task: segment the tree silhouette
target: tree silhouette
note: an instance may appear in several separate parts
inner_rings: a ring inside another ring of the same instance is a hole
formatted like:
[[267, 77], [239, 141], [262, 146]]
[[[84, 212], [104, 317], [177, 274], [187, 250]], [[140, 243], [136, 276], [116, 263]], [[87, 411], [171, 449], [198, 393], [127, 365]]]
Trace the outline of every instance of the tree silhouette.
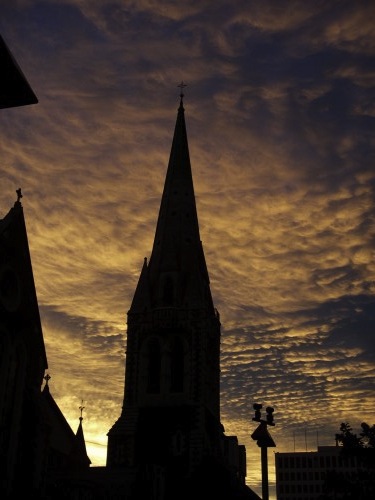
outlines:
[[341, 433], [336, 434], [336, 442], [344, 448], [347, 449], [353, 449], [362, 448], [363, 444], [362, 437], [358, 437], [356, 433], [355, 435], [352, 428], [349, 423], [341, 423], [340, 428]]
[[364, 422], [361, 425], [362, 431], [360, 434], [364, 448], [375, 448], [375, 423], [371, 426]]
[[337, 469], [327, 471], [325, 483], [323, 488], [324, 492], [320, 497], [320, 500], [329, 500], [333, 499], [350, 500], [367, 500], [370, 498], [375, 498], [375, 424], [371, 426], [365, 422], [361, 423], [361, 427], [362, 431], [358, 435], [354, 433], [351, 426], [347, 421], [340, 424], [340, 433], [335, 435], [337, 445], [341, 448], [340, 456], [343, 463], [356, 463], [349, 475], [348, 471]]

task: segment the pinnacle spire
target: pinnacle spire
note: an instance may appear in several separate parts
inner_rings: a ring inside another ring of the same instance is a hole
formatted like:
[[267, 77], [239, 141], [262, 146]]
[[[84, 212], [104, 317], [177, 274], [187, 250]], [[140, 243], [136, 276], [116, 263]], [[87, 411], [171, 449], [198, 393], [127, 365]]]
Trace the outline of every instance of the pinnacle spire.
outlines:
[[186, 128], [183, 104], [183, 90], [187, 85], [182, 81], [178, 86], [181, 90], [180, 95], [180, 100], [165, 181], [151, 256], [148, 263], [145, 261], [134, 299], [130, 311], [140, 310], [141, 306], [145, 308], [174, 307], [208, 308], [213, 312], [213, 306], [204, 254], [201, 242]]
[[71, 455], [74, 463], [76, 467], [88, 467], [91, 463], [91, 461], [87, 454], [86, 446], [82, 424], [83, 418], [82, 414], [85, 407], [83, 405], [83, 399], [79, 408], [80, 412], [79, 423], [75, 436], [75, 441], [71, 451]]

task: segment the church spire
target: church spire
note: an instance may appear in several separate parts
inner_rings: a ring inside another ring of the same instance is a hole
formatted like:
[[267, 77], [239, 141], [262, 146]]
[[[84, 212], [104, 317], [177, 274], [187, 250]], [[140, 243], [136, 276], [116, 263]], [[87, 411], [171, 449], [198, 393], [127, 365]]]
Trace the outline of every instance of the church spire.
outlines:
[[[124, 397], [121, 415], [108, 433], [107, 467], [124, 472], [123, 477], [128, 478], [133, 491], [139, 493], [139, 498], [157, 498], [168, 500], [176, 498], [192, 498], [197, 490], [218, 498], [238, 498], [230, 484], [244, 481], [246, 465], [244, 448], [237, 445], [237, 437], [226, 438], [220, 419], [220, 317], [213, 305], [203, 249], [200, 237], [183, 104], [183, 89], [185, 84], [180, 82], [180, 101], [150, 260], [145, 258], [131, 307], [128, 311]], [[217, 483], [217, 477], [223, 477], [225, 483]]]
[[142, 308], [177, 307], [186, 307], [195, 309], [208, 308], [213, 312], [213, 306], [209, 283], [209, 278], [202, 246], [200, 236], [187, 135], [183, 103], [183, 89], [187, 86], [181, 81], [180, 104], [178, 110], [171, 150], [152, 251], [147, 268], [144, 265], [130, 312], [136, 312], [142, 304]]
[[79, 423], [75, 437], [75, 441], [72, 447], [71, 454], [71, 459], [74, 466], [78, 468], [84, 467], [89, 467], [91, 461], [87, 454], [85, 440], [84, 436], [82, 423], [83, 419], [82, 413], [85, 408], [83, 405], [83, 399], [81, 405], [79, 408], [80, 412]]

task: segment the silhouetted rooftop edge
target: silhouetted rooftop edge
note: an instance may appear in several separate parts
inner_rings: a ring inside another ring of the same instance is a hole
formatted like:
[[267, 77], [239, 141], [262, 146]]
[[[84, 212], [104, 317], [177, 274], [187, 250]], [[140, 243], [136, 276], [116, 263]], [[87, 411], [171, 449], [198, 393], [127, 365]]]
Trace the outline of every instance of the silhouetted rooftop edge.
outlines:
[[3, 38], [0, 34], [0, 71], [1, 75], [0, 82], [0, 109], [35, 104], [39, 102], [35, 94], [19, 66]]

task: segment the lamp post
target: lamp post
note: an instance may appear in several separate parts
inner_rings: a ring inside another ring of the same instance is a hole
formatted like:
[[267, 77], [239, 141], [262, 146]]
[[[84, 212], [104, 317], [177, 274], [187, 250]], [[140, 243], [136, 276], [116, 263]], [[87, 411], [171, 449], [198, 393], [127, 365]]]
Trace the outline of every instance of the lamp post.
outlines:
[[252, 434], [251, 436], [253, 440], [257, 441], [257, 445], [261, 448], [261, 459], [262, 481], [262, 500], [269, 500], [268, 477], [268, 468], [267, 447], [276, 447], [275, 443], [267, 429], [268, 425], [275, 426], [273, 419], [274, 408], [270, 407], [266, 407], [266, 418], [265, 420], [261, 418], [261, 413], [262, 405], [254, 402], [253, 406], [255, 414], [252, 420], [260, 423], [256, 430]]

